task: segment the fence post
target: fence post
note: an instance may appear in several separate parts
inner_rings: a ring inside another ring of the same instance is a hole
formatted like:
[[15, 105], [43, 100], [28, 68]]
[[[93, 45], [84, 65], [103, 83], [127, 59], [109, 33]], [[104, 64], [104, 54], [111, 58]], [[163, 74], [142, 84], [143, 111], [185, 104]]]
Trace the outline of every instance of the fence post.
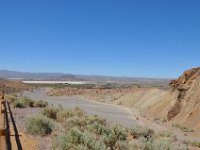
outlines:
[[6, 146], [7, 148], [6, 144], [5, 133], [6, 135], [5, 122], [5, 112], [6, 114], [5, 110], [4, 105], [5, 107], [4, 103], [5, 105], [4, 96], [4, 92], [2, 92], [2, 96], [0, 98], [0, 149], [5, 150], [6, 150]]

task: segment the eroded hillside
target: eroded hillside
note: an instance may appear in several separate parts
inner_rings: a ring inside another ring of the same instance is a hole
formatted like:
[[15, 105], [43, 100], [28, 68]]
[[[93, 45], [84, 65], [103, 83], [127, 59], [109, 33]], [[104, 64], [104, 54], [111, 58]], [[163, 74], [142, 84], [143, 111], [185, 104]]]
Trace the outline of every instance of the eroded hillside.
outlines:
[[[178, 91], [179, 94], [178, 95], [176, 102], [172, 108], [168, 115], [168, 118], [173, 118], [173, 121], [188, 125], [189, 126], [191, 127], [200, 129], [200, 68], [193, 68], [193, 69], [186, 71], [183, 74], [180, 78], [171, 82], [171, 84], [170, 84], [174, 91]], [[176, 112], [173, 114], [174, 109], [178, 109], [174, 111]], [[177, 106], [178, 104], [178, 108]]]
[[102, 89], [95, 89], [73, 88], [68, 87], [64, 88], [59, 88], [51, 89], [48, 93], [48, 95], [55, 96], [76, 96], [98, 101], [108, 103], [113, 103], [131, 108], [131, 110], [140, 112], [143, 115], [148, 116], [152, 118], [160, 118], [169, 122], [183, 124], [189, 127], [196, 129], [200, 129], [200, 72], [200, 68], [194, 68], [183, 73], [183, 75], [178, 79], [171, 82], [169, 88], [140, 88], [136, 87], [130, 88], [124, 88]]

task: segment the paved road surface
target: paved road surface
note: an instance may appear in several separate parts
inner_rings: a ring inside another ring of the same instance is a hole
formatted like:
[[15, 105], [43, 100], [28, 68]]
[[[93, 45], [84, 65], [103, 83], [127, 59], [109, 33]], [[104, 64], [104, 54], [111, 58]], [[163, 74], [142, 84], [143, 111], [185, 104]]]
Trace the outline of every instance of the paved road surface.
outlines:
[[32, 92], [24, 92], [23, 95], [29, 97], [33, 99], [39, 100], [43, 100], [47, 101], [50, 105], [52, 105], [56, 106], [61, 105], [68, 108], [72, 108], [77, 107], [81, 108], [90, 114], [94, 115], [98, 115], [108, 120], [108, 122], [115, 122], [121, 124], [125, 126], [130, 127], [134, 125], [138, 124], [130, 110], [127, 108], [116, 105], [111, 105], [89, 101], [78, 98], [70, 97], [54, 97], [46, 96], [45, 94], [45, 90], [39, 89], [37, 89]]

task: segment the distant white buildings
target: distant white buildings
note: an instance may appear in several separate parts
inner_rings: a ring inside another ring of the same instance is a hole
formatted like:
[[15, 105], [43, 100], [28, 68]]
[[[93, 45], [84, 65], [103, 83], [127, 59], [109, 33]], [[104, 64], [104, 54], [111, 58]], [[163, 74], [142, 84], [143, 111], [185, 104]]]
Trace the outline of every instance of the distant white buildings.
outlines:
[[23, 83], [30, 84], [67, 84], [80, 85], [87, 84], [87, 82], [83, 81], [22, 81]]

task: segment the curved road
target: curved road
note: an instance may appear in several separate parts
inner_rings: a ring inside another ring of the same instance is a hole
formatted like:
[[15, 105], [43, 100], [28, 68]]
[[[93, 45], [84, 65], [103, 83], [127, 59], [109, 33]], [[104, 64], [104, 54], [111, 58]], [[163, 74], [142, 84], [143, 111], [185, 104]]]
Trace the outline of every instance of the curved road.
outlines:
[[57, 105], [62, 105], [63, 107], [70, 108], [78, 107], [84, 110], [90, 114], [95, 115], [101, 116], [103, 118], [107, 119], [108, 122], [115, 122], [123, 125], [127, 127], [130, 127], [134, 125], [138, 124], [138, 123], [129, 109], [121, 106], [116, 105], [104, 104], [92, 101], [90, 101], [78, 98], [70, 97], [54, 97], [56, 96], [51, 97], [46, 95], [45, 93], [46, 93], [44, 89], [37, 89], [32, 92], [24, 92], [23, 95], [28, 97], [32, 99], [48, 101], [49, 105], [59, 106]]

